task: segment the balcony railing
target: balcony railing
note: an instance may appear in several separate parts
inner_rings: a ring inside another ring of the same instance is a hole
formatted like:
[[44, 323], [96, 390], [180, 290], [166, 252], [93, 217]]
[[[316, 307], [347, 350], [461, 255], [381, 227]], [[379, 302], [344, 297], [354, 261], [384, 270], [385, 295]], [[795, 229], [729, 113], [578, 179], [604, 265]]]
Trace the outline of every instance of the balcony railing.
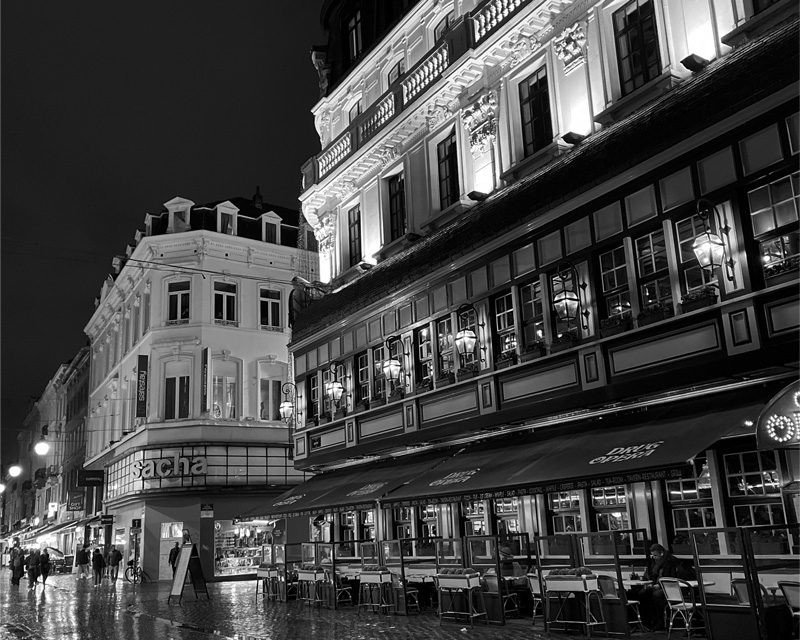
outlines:
[[348, 130], [330, 147], [318, 156], [319, 177], [323, 177], [346, 157], [352, 152], [351, 134], [351, 130]]
[[474, 28], [474, 41], [477, 46], [485, 37], [502, 24], [519, 9], [531, 0], [490, 0], [473, 13], [472, 20]]
[[404, 105], [408, 104], [434, 82], [440, 78], [444, 71], [449, 65], [449, 57], [447, 43], [443, 43], [431, 54], [406, 75], [402, 82], [403, 90], [403, 99]]

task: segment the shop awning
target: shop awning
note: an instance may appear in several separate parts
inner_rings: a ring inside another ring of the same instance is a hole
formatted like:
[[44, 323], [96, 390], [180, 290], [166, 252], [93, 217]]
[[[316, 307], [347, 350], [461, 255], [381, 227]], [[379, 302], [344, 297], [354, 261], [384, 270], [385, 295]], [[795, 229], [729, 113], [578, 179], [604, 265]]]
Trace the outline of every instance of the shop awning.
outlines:
[[439, 452], [417, 455], [411, 455], [370, 464], [365, 467], [320, 474], [280, 496], [269, 504], [242, 515], [236, 520], [268, 519], [278, 517], [318, 514], [328, 512], [355, 510], [361, 508], [371, 508], [386, 495], [416, 477], [431, 470], [443, 462], [449, 454]]
[[718, 400], [709, 399], [701, 403], [695, 402], [691, 405], [704, 407], [702, 411], [688, 412], [682, 407], [681, 415], [625, 426], [606, 420], [607, 427], [584, 425], [584, 430], [543, 439], [531, 435], [497, 449], [466, 450], [394, 491], [383, 501], [385, 506], [393, 507], [442, 502], [478, 500], [618, 484], [628, 482], [657, 480], [677, 475], [687, 462], [725, 436], [738, 429], [743, 422], [756, 420], [764, 402], [736, 406], [720, 405]]

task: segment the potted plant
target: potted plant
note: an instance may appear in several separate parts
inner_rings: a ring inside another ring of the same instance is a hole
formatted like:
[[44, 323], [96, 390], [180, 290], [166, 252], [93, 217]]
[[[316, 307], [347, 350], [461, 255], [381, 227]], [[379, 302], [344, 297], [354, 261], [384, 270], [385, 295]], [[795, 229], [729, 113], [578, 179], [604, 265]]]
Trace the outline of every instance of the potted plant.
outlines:
[[672, 304], [654, 303], [645, 307], [644, 307], [637, 317], [638, 326], [641, 327], [658, 322], [673, 316], [673, 309]]
[[456, 377], [459, 381], [468, 379], [473, 378], [478, 375], [479, 371], [478, 362], [470, 362], [465, 364], [465, 366], [458, 369], [456, 373]]
[[524, 362], [544, 356], [547, 354], [546, 343], [542, 340], [536, 340], [526, 345], [520, 359]]
[[787, 539], [785, 537], [775, 533], [766, 531], [758, 531], [752, 537], [752, 541], [753, 553], [758, 555], [775, 554], [780, 554], [788, 552], [786, 544]]
[[495, 361], [495, 369], [502, 369], [516, 364], [517, 358], [517, 354], [513, 351], [505, 351], [500, 354]]
[[347, 409], [343, 402], [342, 406], [338, 407], [334, 415], [334, 419], [337, 420], [346, 417], [347, 413]]
[[355, 404], [354, 407], [354, 413], [359, 413], [368, 410], [370, 406], [369, 398], [360, 398]]
[[690, 555], [692, 552], [691, 543], [688, 535], [684, 533], [679, 533], [674, 538], [671, 545], [673, 554]]
[[430, 376], [421, 379], [421, 380], [416, 383], [415, 388], [416, 393], [424, 393], [431, 390], [433, 382]]
[[682, 297], [681, 304], [682, 313], [687, 313], [699, 309], [710, 306], [716, 303], [718, 294], [714, 286], [707, 286], [688, 293]]
[[436, 379], [436, 384], [437, 388], [450, 385], [455, 382], [455, 373], [452, 371], [446, 371], [439, 374]]
[[797, 277], [796, 273], [800, 267], [800, 257], [796, 256], [781, 261], [777, 261], [773, 263], [768, 263], [764, 264], [764, 275], [770, 284], [777, 284]]
[[608, 337], [628, 331], [632, 326], [632, 320], [626, 315], [614, 315], [608, 318], [601, 319], [600, 324], [600, 332], [602, 337]]
[[579, 339], [571, 333], [564, 333], [554, 338], [550, 346], [551, 353], [554, 353], [572, 348], [579, 343]]
[[392, 402], [404, 398], [405, 396], [404, 387], [400, 384], [392, 385], [392, 389], [388, 397], [388, 402]]

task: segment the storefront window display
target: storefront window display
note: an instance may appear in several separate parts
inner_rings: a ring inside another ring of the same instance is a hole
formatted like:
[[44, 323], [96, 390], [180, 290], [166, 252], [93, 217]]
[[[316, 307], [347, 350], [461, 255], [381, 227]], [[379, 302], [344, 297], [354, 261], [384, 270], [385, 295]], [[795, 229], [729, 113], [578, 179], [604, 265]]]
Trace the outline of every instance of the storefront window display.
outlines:
[[245, 523], [236, 524], [231, 520], [216, 520], [215, 525], [215, 576], [226, 576], [251, 573], [255, 573], [261, 559], [263, 545], [272, 543], [272, 526], [257, 526]]

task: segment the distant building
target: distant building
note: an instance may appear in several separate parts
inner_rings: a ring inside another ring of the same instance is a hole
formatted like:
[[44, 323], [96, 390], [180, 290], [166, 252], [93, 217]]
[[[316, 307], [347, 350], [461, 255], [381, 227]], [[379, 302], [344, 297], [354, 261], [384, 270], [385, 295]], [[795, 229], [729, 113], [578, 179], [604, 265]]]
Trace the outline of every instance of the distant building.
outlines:
[[[322, 473], [265, 511], [307, 516], [306, 536], [327, 541], [527, 534], [594, 533], [592, 546], [611, 531], [636, 529], [687, 554], [691, 530], [752, 524], [756, 510], [771, 524], [798, 523], [797, 437], [780, 433], [760, 454], [753, 423], [772, 396], [797, 379], [799, 234], [798, 229], [798, 25], [796, 2], [663, 2], [656, 0], [542, 3], [523, 0], [377, 2], [327, 1], [321, 18], [329, 41], [311, 54], [320, 75], [320, 99], [313, 109], [322, 150], [303, 165], [302, 212], [318, 236], [326, 294], [298, 312], [291, 341], [297, 388], [296, 467]], [[781, 553], [797, 552], [784, 531]], [[714, 536], [714, 553], [732, 552]]]
[[298, 247], [314, 243], [297, 211], [266, 204], [258, 193], [251, 199], [239, 198], [200, 205], [179, 197], [167, 202], [161, 212], [145, 216], [145, 230], [137, 232], [135, 245], [114, 261], [115, 271], [103, 285], [97, 306], [85, 329], [92, 345], [86, 437], [86, 483], [101, 482], [104, 489], [102, 511], [114, 519], [101, 530], [102, 542], [123, 549], [126, 560], [139, 553], [145, 572], [153, 578], [172, 579], [166, 557], [173, 542], [183, 540], [184, 529], [203, 548], [214, 552], [201, 555], [206, 575], [221, 577], [254, 571], [269, 531], [255, 527], [236, 529], [231, 520], [303, 479], [304, 473], [293, 468], [286, 423], [281, 420], [278, 408], [284, 397], [282, 387], [291, 377], [287, 350], [289, 301], [294, 276], [316, 279], [316, 253]]

